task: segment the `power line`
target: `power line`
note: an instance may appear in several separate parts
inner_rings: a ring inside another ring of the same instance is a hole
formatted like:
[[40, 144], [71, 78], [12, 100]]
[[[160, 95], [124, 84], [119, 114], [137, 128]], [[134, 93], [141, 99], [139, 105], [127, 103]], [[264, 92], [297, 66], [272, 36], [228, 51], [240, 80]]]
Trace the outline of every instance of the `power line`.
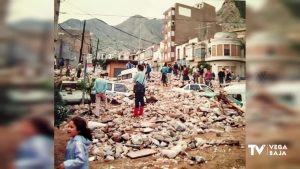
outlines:
[[95, 14], [87, 13], [75, 13], [63, 12], [62, 14], [79, 15], [88, 15], [93, 17], [98, 16], [102, 16], [117, 17], [134, 18], [143, 18], [150, 19], [167, 20], [175, 20], [193, 22], [214, 22], [222, 24], [227, 23], [242, 23], [240, 22], [227, 22], [229, 21], [223, 22], [219, 22], [215, 20], [210, 21], [210, 20], [201, 21], [194, 19], [185, 19], [181, 18], [169, 19], [153, 17], [137, 16], [133, 16], [119, 15], [105, 14], [93, 13]]
[[[157, 44], [157, 42], [150, 41], [142, 38], [140, 38], [136, 36], [122, 30], [106, 23], [101, 20], [97, 18], [96, 18], [97, 20], [108, 25], [109, 26], [117, 30], [126, 34], [135, 38], [140, 39], [146, 42], [153, 44]], [[91, 14], [87, 12], [86, 12], [78, 7], [72, 4], [67, 1], [66, 1], [68, 4], [74, 7], [88, 15], [89, 15], [94, 17], [95, 16]]]

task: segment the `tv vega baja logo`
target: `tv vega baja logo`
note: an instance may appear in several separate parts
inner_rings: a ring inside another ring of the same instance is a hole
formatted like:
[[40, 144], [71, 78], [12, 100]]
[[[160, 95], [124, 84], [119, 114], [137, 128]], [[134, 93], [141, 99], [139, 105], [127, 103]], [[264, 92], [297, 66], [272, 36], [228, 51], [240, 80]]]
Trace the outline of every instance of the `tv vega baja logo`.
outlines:
[[287, 154], [287, 147], [286, 145], [282, 145], [272, 144], [268, 145], [264, 144], [259, 146], [255, 144], [249, 144], [248, 147], [250, 150], [250, 155], [253, 156], [256, 154], [260, 155], [264, 153], [263, 152], [270, 156], [286, 156]]

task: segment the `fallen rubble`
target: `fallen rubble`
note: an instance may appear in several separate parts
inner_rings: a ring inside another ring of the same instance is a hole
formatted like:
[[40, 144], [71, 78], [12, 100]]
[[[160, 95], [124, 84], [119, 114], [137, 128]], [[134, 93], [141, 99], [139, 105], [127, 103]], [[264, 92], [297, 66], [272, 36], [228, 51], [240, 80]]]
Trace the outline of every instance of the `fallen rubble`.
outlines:
[[[173, 159], [188, 149], [204, 148], [212, 146], [228, 145], [235, 146], [240, 145], [238, 140], [208, 140], [198, 137], [193, 136], [206, 133], [215, 133], [219, 136], [225, 133], [231, 132], [233, 128], [245, 126], [245, 113], [233, 107], [220, 106], [220, 104], [229, 104], [224, 102], [219, 102], [211, 98], [201, 97], [194, 93], [177, 93], [157, 85], [158, 77], [153, 82], [149, 82], [146, 95], [147, 99], [144, 116], [136, 119], [132, 117], [132, 109], [134, 102], [132, 98], [117, 96], [113, 98], [119, 105], [110, 104], [108, 110], [98, 116], [87, 114], [80, 114], [88, 109], [94, 109], [96, 104], [86, 105], [73, 105], [74, 115], [80, 115], [88, 121], [88, 125], [93, 131], [94, 140], [90, 149], [91, 154], [94, 158], [91, 160], [104, 161], [109, 161], [121, 158], [137, 158], [137, 156], [156, 155]], [[190, 159], [193, 163], [199, 164], [206, 161], [204, 157], [197, 156]], [[174, 80], [174, 86], [178, 86], [182, 82]], [[125, 82], [129, 89], [132, 88], [132, 84]]]

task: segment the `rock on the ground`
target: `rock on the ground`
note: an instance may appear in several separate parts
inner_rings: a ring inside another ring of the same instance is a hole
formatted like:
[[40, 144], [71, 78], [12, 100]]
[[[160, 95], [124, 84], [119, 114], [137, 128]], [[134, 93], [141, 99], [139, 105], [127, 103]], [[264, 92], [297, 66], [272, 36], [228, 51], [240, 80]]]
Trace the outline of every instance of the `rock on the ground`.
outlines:
[[101, 123], [92, 121], [88, 121], [88, 125], [87, 123], [88, 129], [89, 127], [92, 131], [93, 130], [97, 128], [105, 127], [108, 125]]
[[133, 144], [140, 145], [143, 143], [143, 139], [141, 135], [131, 135], [131, 140]]

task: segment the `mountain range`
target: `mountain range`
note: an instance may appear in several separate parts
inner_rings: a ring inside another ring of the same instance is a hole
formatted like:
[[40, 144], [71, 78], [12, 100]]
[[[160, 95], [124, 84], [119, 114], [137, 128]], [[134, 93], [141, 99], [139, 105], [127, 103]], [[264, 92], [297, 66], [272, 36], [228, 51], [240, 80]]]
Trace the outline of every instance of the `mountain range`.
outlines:
[[[126, 20], [120, 24], [115, 26], [112, 26], [101, 20], [96, 18], [86, 20], [86, 30], [92, 32], [94, 38], [99, 38], [99, 51], [106, 53], [116, 53], [122, 51], [131, 51], [135, 49], [141, 48], [145, 48], [152, 45], [154, 43], [159, 43], [162, 39], [162, 32], [163, 20], [159, 19], [148, 19], [139, 15], [135, 15]], [[75, 19], [70, 19], [60, 24], [64, 29], [74, 29], [83, 30], [83, 21]], [[93, 46], [96, 46], [97, 39], [93, 39]], [[141, 38], [147, 40], [147, 42], [139, 39]]]

